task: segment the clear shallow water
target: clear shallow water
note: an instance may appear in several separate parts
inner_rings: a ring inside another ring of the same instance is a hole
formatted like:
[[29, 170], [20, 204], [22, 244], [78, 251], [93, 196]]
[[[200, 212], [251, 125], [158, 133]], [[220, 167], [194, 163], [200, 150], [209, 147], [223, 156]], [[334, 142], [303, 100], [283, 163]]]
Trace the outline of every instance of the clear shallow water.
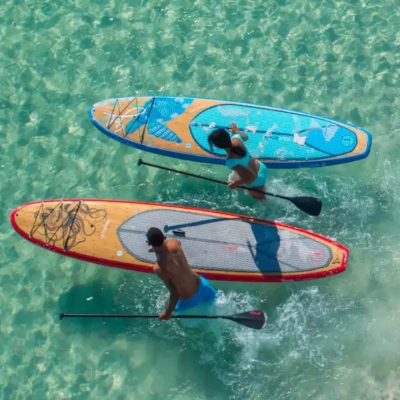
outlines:
[[[398, 74], [400, 61], [400, 9], [396, 1], [374, 2], [229, 1], [223, 5], [214, 0], [121, 2], [78, 0], [63, 3], [11, 0], [0, 4], [0, 193], [1, 211], [0, 228], [0, 399], [10, 399], [252, 399], [386, 399], [400, 399], [400, 355], [398, 287], [400, 283], [399, 228], [400, 162]], [[262, 332], [248, 330], [228, 321], [200, 323], [187, 322], [66, 320], [60, 323], [57, 316], [61, 308], [69, 312], [151, 312], [162, 307], [166, 292], [154, 277], [77, 262], [39, 249], [18, 237], [7, 222], [11, 208], [28, 201], [66, 196], [144, 200], [196, 206], [276, 219], [327, 235], [348, 246], [351, 252], [347, 271], [337, 277], [313, 282], [262, 285], [235, 283], [215, 283], [221, 294], [217, 307], [223, 313], [262, 307], [269, 315], [269, 326]], [[225, 168], [166, 159], [135, 151], [109, 139], [92, 127], [85, 112], [95, 101], [134, 93], [196, 96], [262, 103], [329, 116], [357, 124], [374, 133], [371, 155], [365, 161], [323, 169], [270, 172], [270, 190], [285, 194], [308, 194], [323, 197], [324, 211], [320, 218], [311, 219], [284, 202], [272, 200], [265, 205], [257, 204], [242, 192], [229, 193], [224, 187], [135, 166], [138, 157], [222, 179], [226, 176]]]

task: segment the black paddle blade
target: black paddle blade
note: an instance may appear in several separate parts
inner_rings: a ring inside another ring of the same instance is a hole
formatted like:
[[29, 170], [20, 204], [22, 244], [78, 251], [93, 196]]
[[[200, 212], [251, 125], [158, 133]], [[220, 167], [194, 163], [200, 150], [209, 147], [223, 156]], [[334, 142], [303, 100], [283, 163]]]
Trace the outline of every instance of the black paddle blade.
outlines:
[[319, 216], [321, 212], [322, 208], [322, 202], [320, 199], [312, 197], [306, 197], [302, 196], [304, 197], [298, 197], [288, 198], [295, 206], [304, 212], [312, 216]]
[[238, 314], [229, 317], [225, 317], [231, 320], [253, 329], [262, 329], [266, 326], [267, 318], [266, 314], [264, 312], [260, 311], [256, 310], [258, 311], [251, 311]]

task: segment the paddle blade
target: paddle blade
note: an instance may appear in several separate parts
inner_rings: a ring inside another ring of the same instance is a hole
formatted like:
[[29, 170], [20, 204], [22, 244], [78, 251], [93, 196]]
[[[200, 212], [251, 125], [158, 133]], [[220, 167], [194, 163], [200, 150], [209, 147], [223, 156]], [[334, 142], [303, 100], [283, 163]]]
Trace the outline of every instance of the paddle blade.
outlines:
[[253, 329], [262, 329], [266, 326], [267, 318], [266, 314], [264, 312], [260, 311], [248, 311], [250, 312], [246, 312], [238, 314], [228, 317], [227, 318], [240, 324]]
[[312, 197], [294, 197], [292, 198], [288, 198], [295, 206], [304, 212], [312, 216], [316, 216], [320, 215], [322, 208], [322, 202], [320, 199]]

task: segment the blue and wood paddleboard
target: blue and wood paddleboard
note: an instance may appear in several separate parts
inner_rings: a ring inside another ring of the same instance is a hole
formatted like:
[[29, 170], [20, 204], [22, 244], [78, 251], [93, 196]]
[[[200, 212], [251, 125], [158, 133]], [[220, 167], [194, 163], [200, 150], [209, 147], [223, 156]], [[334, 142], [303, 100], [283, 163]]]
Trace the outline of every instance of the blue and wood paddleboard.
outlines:
[[370, 151], [372, 138], [369, 132], [351, 125], [331, 119], [310, 114], [253, 104], [183, 97], [149, 96], [138, 96], [104, 100], [92, 106], [88, 113], [93, 124], [103, 133], [127, 145], [157, 154], [194, 161], [221, 164], [225, 163], [224, 151], [217, 149], [211, 150], [207, 139], [210, 132], [217, 127], [228, 127], [233, 122], [250, 137], [246, 144], [252, 156], [257, 158], [271, 168], [285, 168], [316, 167], [350, 162], [366, 158]]

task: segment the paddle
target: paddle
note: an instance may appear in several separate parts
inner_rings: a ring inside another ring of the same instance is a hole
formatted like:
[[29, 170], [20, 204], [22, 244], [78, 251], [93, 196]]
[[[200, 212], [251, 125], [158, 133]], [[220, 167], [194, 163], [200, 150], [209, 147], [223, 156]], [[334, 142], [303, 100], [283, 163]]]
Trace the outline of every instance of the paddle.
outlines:
[[[320, 214], [322, 207], [322, 201], [318, 198], [302, 196], [298, 197], [290, 197], [284, 196], [262, 191], [257, 189], [249, 188], [242, 186], [238, 186], [238, 188], [249, 190], [265, 194], [266, 195], [290, 201], [299, 209], [304, 212], [312, 216], [317, 216]], [[190, 173], [183, 171], [165, 167], [156, 164], [148, 163], [139, 158], [138, 162], [138, 166], [145, 165], [152, 167], [193, 177], [209, 181], [216, 183], [227, 185], [227, 183], [219, 180]]]
[[[229, 316], [217, 315], [172, 315], [171, 318], [187, 318], [194, 319], [192, 318], [211, 319], [227, 319], [233, 321], [250, 328], [255, 329], [262, 329], [266, 326], [267, 318], [266, 314], [261, 311], [250, 311]], [[101, 318], [160, 318], [157, 314], [88, 314], [67, 314], [61, 311], [60, 316], [60, 320], [67, 317]]]

